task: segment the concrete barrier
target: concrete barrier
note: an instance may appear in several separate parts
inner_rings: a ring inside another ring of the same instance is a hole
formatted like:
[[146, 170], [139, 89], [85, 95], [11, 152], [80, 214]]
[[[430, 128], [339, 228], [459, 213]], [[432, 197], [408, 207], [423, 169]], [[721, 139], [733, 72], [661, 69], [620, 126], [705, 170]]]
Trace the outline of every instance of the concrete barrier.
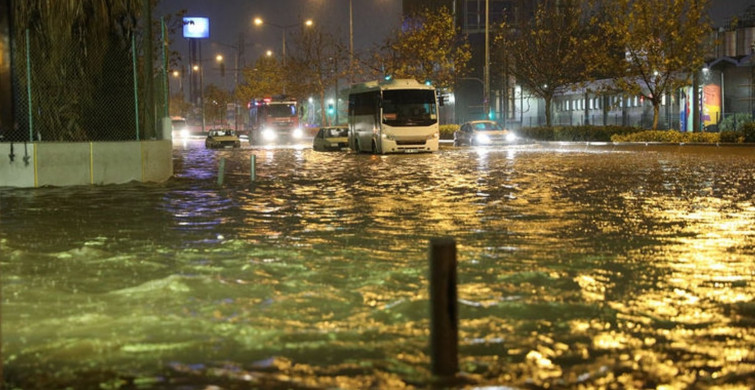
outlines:
[[162, 182], [167, 180], [173, 175], [172, 144], [170, 140], [148, 141], [51, 143], [0, 143], [0, 187], [28, 187], [119, 184], [132, 181], [147, 182]]

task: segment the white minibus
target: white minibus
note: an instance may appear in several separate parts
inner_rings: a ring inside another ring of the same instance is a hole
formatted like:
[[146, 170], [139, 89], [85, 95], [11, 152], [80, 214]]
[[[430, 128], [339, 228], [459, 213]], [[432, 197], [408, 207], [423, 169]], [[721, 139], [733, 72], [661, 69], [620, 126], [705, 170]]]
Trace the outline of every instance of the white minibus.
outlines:
[[354, 85], [349, 92], [348, 122], [349, 128], [349, 147], [356, 152], [370, 152], [374, 154], [433, 152], [438, 150], [439, 140], [438, 105], [435, 87], [407, 79], [392, 80], [376, 81]]

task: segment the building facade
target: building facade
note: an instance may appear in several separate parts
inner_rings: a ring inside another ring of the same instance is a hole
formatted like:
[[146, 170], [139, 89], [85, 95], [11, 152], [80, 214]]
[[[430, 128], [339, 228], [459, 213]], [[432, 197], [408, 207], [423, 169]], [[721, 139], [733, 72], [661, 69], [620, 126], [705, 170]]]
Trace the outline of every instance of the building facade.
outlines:
[[[453, 103], [453, 114], [449, 122], [458, 123], [473, 119], [492, 118], [511, 128], [545, 125], [544, 102], [519, 86], [513, 78], [492, 70], [485, 78], [486, 52], [491, 50], [492, 30], [503, 21], [514, 22], [533, 17], [538, 0], [403, 0], [403, 12], [407, 14], [426, 8], [431, 9], [446, 7], [452, 12], [459, 29], [467, 38], [472, 48], [471, 74], [458, 80], [452, 97], [448, 100]], [[752, 118], [755, 113], [755, 66], [753, 54], [755, 47], [755, 6], [751, 6], [745, 13], [711, 33], [712, 50], [708, 53], [701, 53], [707, 65], [698, 72], [699, 86], [696, 91], [698, 95], [701, 130], [734, 129], [745, 118]], [[555, 97], [552, 109], [552, 125], [623, 125], [650, 128], [653, 120], [653, 105], [638, 96], [628, 96], [620, 93], [608, 94], [595, 92], [611, 80], [599, 80], [590, 85], [566, 91]], [[665, 96], [661, 107], [659, 128], [693, 131], [693, 86], [689, 85]], [[488, 102], [483, 98], [488, 90]], [[486, 32], [490, 35], [486, 44]], [[488, 106], [487, 116], [483, 110]]]

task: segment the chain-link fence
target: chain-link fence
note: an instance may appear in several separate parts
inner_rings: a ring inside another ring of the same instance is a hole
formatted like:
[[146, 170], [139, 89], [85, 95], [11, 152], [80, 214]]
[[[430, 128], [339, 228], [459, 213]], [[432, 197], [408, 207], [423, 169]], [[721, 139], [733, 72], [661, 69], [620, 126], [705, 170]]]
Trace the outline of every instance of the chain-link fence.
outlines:
[[118, 141], [155, 138], [154, 122], [145, 117], [144, 90], [143, 64], [134, 40], [116, 36], [102, 37], [100, 41], [88, 44], [72, 41], [70, 45], [52, 44], [28, 29], [25, 34], [19, 34], [14, 37], [14, 107], [16, 123], [9, 139], [17, 141], [64, 141], [69, 142], [92, 141]]

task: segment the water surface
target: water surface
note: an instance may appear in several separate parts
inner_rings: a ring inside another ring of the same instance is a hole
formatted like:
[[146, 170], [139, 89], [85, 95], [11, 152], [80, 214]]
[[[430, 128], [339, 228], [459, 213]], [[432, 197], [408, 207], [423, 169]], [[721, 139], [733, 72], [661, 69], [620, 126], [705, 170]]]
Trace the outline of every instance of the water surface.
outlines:
[[[712, 388], [743, 389], [755, 387], [755, 151], [749, 147], [524, 145], [499, 148], [443, 148], [436, 154], [378, 156], [315, 152], [307, 147], [207, 151], [200, 140], [174, 146], [175, 177], [166, 183], [0, 190], [0, 269], [2, 273], [2, 346], [4, 383], [25, 388], [203, 388], [209, 385], [308, 388], [426, 388], [432, 381], [429, 362], [428, 242], [434, 237], [451, 236], [457, 242], [458, 266], [460, 388], [491, 386], [577, 388]], [[217, 185], [219, 159], [227, 159], [223, 184]], [[250, 155], [255, 155], [257, 180], [250, 182]]]

